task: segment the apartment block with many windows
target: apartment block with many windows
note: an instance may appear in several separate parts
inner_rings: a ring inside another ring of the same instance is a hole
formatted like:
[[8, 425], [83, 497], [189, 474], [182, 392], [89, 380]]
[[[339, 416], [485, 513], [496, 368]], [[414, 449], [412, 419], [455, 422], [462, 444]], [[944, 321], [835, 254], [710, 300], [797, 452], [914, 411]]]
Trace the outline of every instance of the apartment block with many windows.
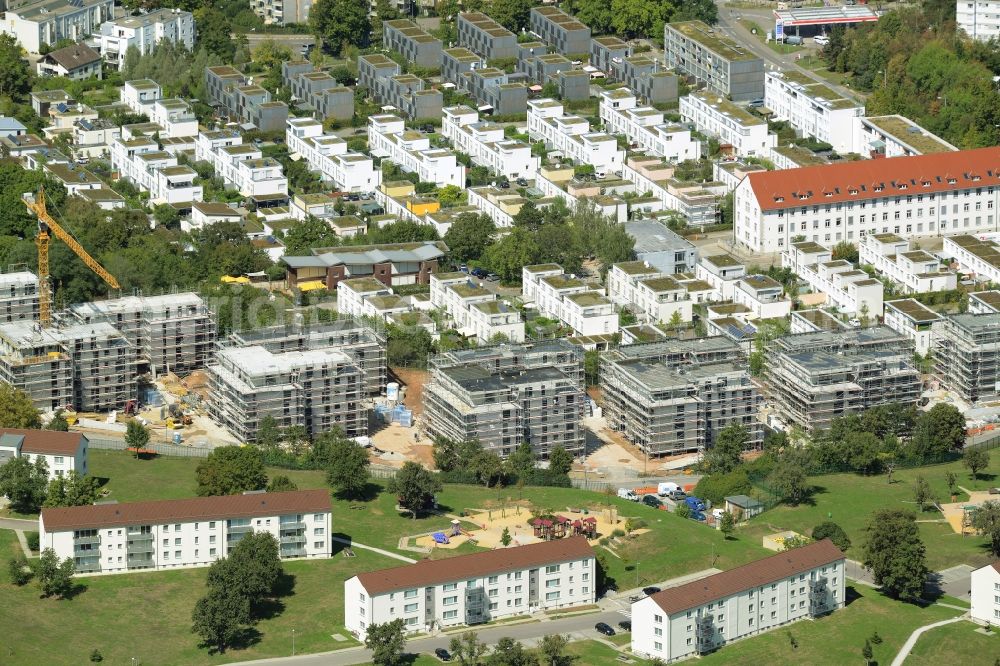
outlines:
[[556, 7], [548, 6], [531, 8], [529, 19], [530, 30], [559, 53], [563, 55], [581, 55], [589, 52], [591, 33], [591, 29], [577, 19]]
[[796, 70], [766, 72], [764, 105], [774, 113], [773, 119], [786, 121], [801, 134], [832, 145], [834, 150], [842, 154], [857, 152], [854, 144], [855, 118], [865, 115], [863, 105], [836, 92], [827, 86]]
[[985, 42], [1000, 36], [1000, 3], [996, 0], [956, 0], [956, 20], [958, 27], [973, 39]]
[[609, 133], [625, 135], [633, 149], [678, 162], [690, 159], [698, 159], [701, 155], [701, 142], [692, 138], [690, 129], [681, 125], [665, 122], [664, 113], [650, 106], [639, 106], [636, 95], [625, 87], [601, 92], [599, 115]]
[[764, 61], [715, 28], [697, 20], [665, 24], [664, 50], [666, 65], [705, 84], [712, 93], [728, 97], [737, 102], [762, 99], [764, 95]]
[[970, 616], [973, 621], [981, 624], [996, 626], [1000, 621], [1000, 561], [975, 570], [971, 572], [971, 605]]
[[0, 323], [24, 320], [34, 321], [38, 319], [39, 303], [39, 283], [36, 275], [28, 271], [19, 271], [7, 273], [0, 273]]
[[859, 245], [859, 265], [870, 265], [880, 274], [894, 282], [902, 293], [909, 294], [949, 290], [957, 288], [957, 275], [941, 263], [939, 259], [925, 250], [911, 249], [911, 241], [894, 234], [868, 234]]
[[373, 159], [367, 155], [350, 151], [347, 147], [347, 142], [334, 133], [325, 133], [321, 122], [308, 118], [290, 118], [287, 124], [285, 136], [289, 150], [303, 156], [312, 171], [317, 172], [325, 183], [332, 183], [340, 190], [346, 192], [371, 192], [381, 184], [381, 170], [375, 168]]
[[504, 126], [480, 120], [479, 113], [466, 105], [444, 108], [442, 122], [442, 134], [451, 141], [455, 149], [469, 155], [473, 163], [488, 168], [493, 172], [512, 180], [518, 178], [533, 179], [540, 165], [540, 158], [532, 155], [530, 146], [522, 142], [504, 138]]
[[406, 632], [427, 632], [464, 625], [473, 625], [546, 610], [591, 604], [597, 600], [594, 551], [583, 536], [567, 538], [470, 554], [439, 560], [427, 560], [409, 565], [359, 574], [344, 582], [345, 627], [356, 637], [363, 640], [370, 626], [402, 618]]
[[431, 69], [437, 69], [441, 67], [442, 49], [442, 42], [408, 19], [397, 19], [383, 22], [383, 47], [399, 53], [408, 61], [420, 67]]
[[694, 124], [699, 131], [717, 138], [723, 146], [729, 146], [732, 152], [739, 156], [768, 158], [772, 149], [777, 145], [777, 136], [769, 131], [766, 120], [750, 113], [743, 107], [737, 105], [711, 91], [697, 91], [680, 98], [679, 109], [682, 121]]
[[416, 173], [421, 181], [434, 183], [439, 186], [452, 185], [461, 188], [465, 188], [465, 167], [457, 161], [455, 153], [449, 150], [431, 147], [429, 137], [418, 131], [406, 129], [403, 119], [392, 115], [376, 115], [369, 117], [368, 125], [369, 147], [372, 156], [389, 159], [405, 171]]
[[458, 14], [456, 21], [459, 45], [469, 49], [488, 61], [504, 59], [515, 59], [517, 55], [517, 39], [514, 34], [483, 13], [475, 12], [463, 12]]
[[73, 559], [78, 573], [126, 573], [139, 570], [158, 570], [206, 566], [225, 556], [250, 532], [271, 533], [279, 543], [279, 556], [283, 558], [318, 558], [331, 556], [331, 512], [329, 494], [321, 489], [274, 493], [253, 492], [237, 495], [123, 503], [112, 502], [94, 505], [43, 509], [39, 519], [40, 547], [54, 549], [59, 559]]
[[24, 457], [31, 463], [40, 458], [45, 461], [49, 480], [69, 475], [72, 471], [82, 476], [88, 475], [88, 450], [89, 440], [81, 433], [75, 433], [44, 430], [0, 428], [0, 466], [13, 458]]
[[107, 21], [100, 25], [99, 49], [104, 61], [119, 70], [123, 67], [128, 49], [134, 47], [143, 55], [149, 53], [162, 41], [169, 41], [193, 51], [196, 33], [193, 13], [175, 8], [164, 8], [139, 16], [128, 16]]
[[935, 340], [933, 351], [936, 371], [942, 383], [970, 403], [995, 399], [1000, 393], [1000, 314], [961, 314], [948, 316], [935, 323], [933, 332]]
[[958, 148], [899, 114], [886, 116], [857, 116], [854, 121], [855, 134], [854, 141], [854, 151], [871, 158], [913, 156], [956, 151]]
[[632, 652], [640, 656], [659, 659], [668, 663], [722, 649], [729, 644], [797, 621], [820, 617], [845, 606], [845, 555], [827, 539], [768, 557], [736, 568], [656, 593], [631, 604]]
[[625, 151], [618, 148], [617, 140], [612, 136], [603, 132], [592, 132], [588, 121], [580, 116], [564, 115], [564, 108], [562, 104], [549, 98], [543, 98], [528, 101], [527, 129], [532, 139], [544, 141], [551, 149], [562, 152], [563, 156], [574, 160], [580, 164], [592, 165], [598, 173], [619, 173], [624, 163]]

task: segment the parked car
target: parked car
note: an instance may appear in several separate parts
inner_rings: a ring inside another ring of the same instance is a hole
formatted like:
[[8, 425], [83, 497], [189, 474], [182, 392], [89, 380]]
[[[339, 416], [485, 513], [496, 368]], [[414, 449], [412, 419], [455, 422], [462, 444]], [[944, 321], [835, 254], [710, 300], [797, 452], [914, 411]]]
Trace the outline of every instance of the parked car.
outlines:
[[690, 509], [694, 512], [699, 512], [704, 511], [706, 507], [704, 502], [700, 499], [696, 497], [693, 496], [685, 498], [685, 502]]
[[802, 37], [794, 35], [789, 36], [785, 36], [784, 40], [786, 44], [797, 45], [802, 45], [803, 41]]
[[646, 505], [653, 508], [659, 508], [663, 505], [658, 498], [654, 495], [648, 494], [641, 497], [641, 502]]
[[625, 620], [618, 623], [618, 627], [625, 631], [631, 631], [632, 626], [631, 621]]
[[481, 279], [485, 279], [488, 274], [484, 269], [480, 268], [475, 268], [470, 272], [473, 276]]
[[497, 188], [504, 189], [509, 189], [511, 184], [507, 181], [502, 181], [497, 184]]
[[515, 182], [516, 182], [516, 184], [523, 187], [528, 185], [528, 181], [524, 178], [517, 178]]
[[635, 492], [630, 489], [626, 488], [619, 488], [617, 492], [617, 496], [622, 499], [633, 501], [639, 501], [639, 497], [637, 496]]
[[670, 492], [680, 489], [680, 487], [677, 483], [671, 482], [662, 482], [658, 483], [657, 494], [662, 497], [664, 496], [668, 496]]
[[701, 512], [695, 512], [691, 514], [691, 518], [696, 521], [701, 522], [705, 522], [706, 518], [705, 514]]
[[855, 328], [860, 327], [861, 323], [859, 319], [855, 318], [849, 321], [850, 326]]
[[451, 657], [450, 653], [444, 648], [437, 648], [434, 652], [437, 657], [442, 661], [450, 661]]
[[615, 635], [615, 631], [608, 623], [600, 622], [595, 625], [595, 630], [602, 634], [607, 636], [611, 636]]
[[823, 35], [819, 35], [815, 37], [814, 36], [813, 40], [815, 44], [822, 46], [829, 44], [829, 37]]
[[683, 490], [678, 489], [669, 492], [667, 496], [670, 499], [676, 502], [682, 501], [686, 499], [686, 494]]
[[647, 596], [651, 596], [661, 591], [659, 587], [653, 586], [650, 586], [643, 588], [643, 593]]
[[494, 273], [488, 273], [486, 277], [486, 280], [492, 282], [499, 281], [499, 278], [500, 279], [498, 275]]
[[464, 273], [468, 273], [469, 271], [468, 266], [465, 264], [461, 264], [459, 270]]
[[756, 99], [749, 102], [748, 106], [752, 108], [756, 108], [763, 107], [765, 103], [765, 99]]

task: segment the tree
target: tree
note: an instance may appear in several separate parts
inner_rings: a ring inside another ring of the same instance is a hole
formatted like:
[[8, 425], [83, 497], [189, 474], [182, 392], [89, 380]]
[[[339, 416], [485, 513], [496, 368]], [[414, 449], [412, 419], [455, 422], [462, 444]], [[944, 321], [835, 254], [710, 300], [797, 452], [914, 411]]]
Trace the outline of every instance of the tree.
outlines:
[[397, 495], [399, 506], [411, 513], [413, 518], [417, 518], [418, 513], [428, 508], [434, 502], [434, 494], [442, 489], [440, 481], [423, 467], [411, 461], [407, 461], [390, 481], [388, 485], [388, 490]]
[[508, 547], [512, 541], [512, 538], [508, 527], [504, 527], [500, 540], [502, 545], [505, 547]]
[[720, 531], [723, 533], [726, 540], [730, 539], [731, 535], [735, 530], [735, 520], [733, 514], [728, 511], [724, 511], [720, 520]]
[[529, 475], [534, 471], [536, 459], [534, 451], [530, 443], [524, 440], [514, 452], [509, 455], [506, 462], [508, 470], [520, 478]]
[[493, 221], [488, 215], [469, 212], [459, 215], [445, 234], [443, 239], [450, 250], [451, 257], [454, 261], [462, 263], [479, 260], [487, 248], [494, 240], [496, 233], [496, 227]]
[[22, 586], [28, 583], [33, 576], [33, 572], [28, 562], [23, 553], [19, 551], [8, 561], [8, 576], [12, 584], [18, 586]]
[[277, 475], [270, 480], [267, 486], [267, 492], [285, 492], [298, 490], [298, 486], [287, 475]]
[[1, 34], [0, 39], [0, 95], [9, 96], [19, 98], [28, 92], [31, 84], [31, 80], [27, 61], [22, 58], [22, 49], [16, 38], [8, 34]]
[[283, 572], [277, 539], [270, 532], [252, 532], [245, 535], [229, 552], [228, 556], [214, 562], [209, 569], [206, 583], [210, 588], [223, 589], [234, 593], [247, 600], [251, 611], [260, 605], [263, 600], [272, 595]]
[[714, 504], [719, 505], [723, 503], [725, 497], [742, 494], [747, 495], [751, 493], [753, 488], [746, 470], [741, 468], [727, 474], [712, 474], [702, 477], [694, 489], [694, 495], [700, 498], [709, 500]]
[[261, 420], [258, 427], [256, 443], [259, 446], [266, 449], [274, 448], [278, 446], [281, 436], [276, 419], [270, 415], [266, 415]]
[[97, 499], [99, 482], [96, 478], [89, 476], [81, 476], [75, 469], [64, 476], [56, 476], [49, 482], [43, 507], [62, 507], [83, 506], [93, 504]]
[[68, 432], [69, 430], [69, 423], [65, 417], [64, 413], [61, 409], [56, 411], [51, 420], [46, 424], [45, 429], [53, 431]]
[[405, 643], [404, 624], [400, 617], [389, 622], [383, 623], [373, 623], [368, 628], [365, 639], [365, 647], [372, 651], [372, 658], [375, 666], [399, 666], [403, 663], [402, 654]]
[[475, 473], [480, 482], [489, 487], [496, 483], [502, 483], [504, 475], [504, 465], [502, 460], [495, 451], [480, 451], [472, 460], [468, 462], [468, 468]]
[[946, 482], [948, 486], [950, 496], [955, 496], [957, 488], [957, 477], [954, 472], [948, 471], [946, 474]]
[[1000, 556], [1000, 502], [991, 500], [983, 503], [973, 512], [971, 523], [972, 527], [991, 540], [991, 550], [995, 558]]
[[195, 17], [198, 27], [198, 41], [200, 46], [210, 54], [217, 56], [224, 62], [233, 62], [237, 47], [237, 43], [233, 39], [229, 16], [219, 9], [210, 4], [195, 11]]
[[37, 513], [45, 499], [48, 480], [48, 469], [44, 457], [38, 456], [33, 463], [26, 457], [18, 457], [12, 459], [0, 466], [0, 496], [6, 496], [10, 503], [11, 508], [18, 513], [30, 514]]
[[963, 453], [963, 465], [970, 470], [973, 479], [978, 479], [978, 475], [980, 471], [988, 468], [990, 463], [990, 457], [989, 453], [986, 449], [969, 447], [965, 449]]
[[938, 403], [928, 411], [919, 415], [914, 426], [914, 431], [911, 442], [914, 456], [921, 460], [936, 459], [953, 450], [961, 449], [965, 443], [966, 433], [966, 421], [964, 415], [953, 405], [946, 403]]
[[572, 456], [565, 448], [560, 445], [556, 445], [549, 451], [549, 470], [554, 474], [562, 476], [568, 475], [572, 468], [573, 460]]
[[663, 21], [667, 18], [672, 7], [669, 3], [661, 3], [656, 0], [611, 0], [611, 25], [617, 35], [623, 38], [633, 38], [647, 35], [658, 34], [663, 31]]
[[[41, 425], [39, 414], [28, 394], [5, 383], [0, 383], [0, 427], [6, 428], [29, 429], [38, 429]], [[0, 34], [0, 41], [9, 36]]]
[[212, 496], [238, 494], [248, 491], [265, 489], [267, 483], [262, 454], [258, 449], [251, 447], [225, 446], [214, 449], [205, 460], [197, 466], [196, 471], [198, 487], [197, 492], [198, 496]]
[[863, 564], [871, 573], [874, 581], [892, 598], [917, 601], [922, 595], [928, 572], [925, 559], [925, 547], [921, 539], [915, 516], [912, 512], [895, 509], [883, 509], [874, 512], [870, 517], [863, 531], [865, 536], [862, 546]]
[[520, 642], [508, 637], [502, 637], [494, 647], [492, 652], [485, 662], [486, 666], [538, 666], [537, 658], [525, 650], [524, 646]]
[[515, 282], [520, 280], [523, 266], [537, 264], [542, 252], [534, 234], [523, 227], [515, 226], [498, 241], [487, 247], [482, 258], [484, 264], [506, 282]]
[[530, 12], [533, 2], [529, 0], [491, 0], [488, 11], [489, 15], [500, 24], [516, 34], [528, 28]]
[[836, 260], [845, 260], [857, 265], [859, 259], [859, 251], [856, 245], [848, 241], [841, 241], [832, 248], [832, 258]]
[[816, 526], [812, 531], [811, 535], [814, 540], [818, 541], [829, 538], [841, 551], [845, 552], [851, 547], [851, 542], [845, 531], [837, 524], [831, 521], [826, 521]]
[[783, 502], [792, 506], [796, 506], [804, 500], [808, 494], [806, 471], [800, 466], [794, 464], [788, 455], [781, 457], [766, 482], [771, 491]]
[[917, 476], [914, 482], [913, 491], [914, 495], [914, 499], [918, 506], [920, 511], [925, 511], [927, 503], [934, 501], [933, 493], [927, 480], [922, 476]]
[[679, 310], [675, 310], [671, 315], [668, 325], [672, 329], [677, 332], [679, 332], [683, 325], [683, 320], [681, 314]]
[[459, 636], [452, 638], [449, 645], [453, 659], [457, 660], [462, 666], [479, 666], [480, 660], [487, 651], [487, 646], [478, 639], [476, 632], [470, 631], [466, 631]]
[[369, 14], [369, 5], [351, 0], [319, 0], [313, 4], [309, 14], [309, 23], [315, 35], [323, 41], [324, 49], [334, 56], [339, 56], [346, 45], [364, 46], [370, 31]]
[[99, 663], [105, 659], [99, 649], [96, 648], [92, 650], [88, 660], [92, 663]]
[[437, 194], [440, 205], [444, 208], [449, 208], [465, 204], [467, 200], [467, 195], [465, 189], [452, 185], [447, 185], [438, 190]]
[[130, 419], [127, 424], [127, 429], [125, 435], [126, 450], [130, 450], [134, 451], [136, 460], [138, 459], [141, 451], [143, 450], [150, 440], [150, 435], [148, 429], [141, 422], [136, 419]]
[[205, 596], [198, 600], [192, 614], [192, 631], [201, 637], [204, 645], [209, 646], [219, 653], [222, 653], [237, 640], [251, 620], [249, 600], [235, 591], [224, 587], [211, 587]]
[[48, 547], [42, 551], [37, 565], [35, 574], [43, 597], [51, 597], [66, 598], [73, 588], [72, 576], [75, 572], [75, 566], [72, 558], [67, 558], [60, 562], [54, 549]]
[[340, 497], [359, 497], [364, 493], [370, 477], [369, 468], [370, 463], [367, 450], [364, 446], [353, 440], [348, 438], [339, 431], [335, 433], [324, 433], [321, 437], [333, 439], [331, 448], [332, 460], [327, 470], [327, 482]]
[[711, 474], [723, 474], [733, 471], [741, 464], [743, 451], [749, 436], [746, 427], [739, 423], [732, 422], [720, 431], [716, 437], [714, 442], [704, 455], [704, 462]]
[[558, 634], [544, 636], [539, 646], [539, 650], [543, 657], [546, 666], [567, 666], [572, 661], [565, 653], [568, 642], [566, 638]]
[[862, 651], [862, 655], [866, 662], [866, 666], [871, 663], [873, 656], [873, 650], [870, 641], [866, 638]]

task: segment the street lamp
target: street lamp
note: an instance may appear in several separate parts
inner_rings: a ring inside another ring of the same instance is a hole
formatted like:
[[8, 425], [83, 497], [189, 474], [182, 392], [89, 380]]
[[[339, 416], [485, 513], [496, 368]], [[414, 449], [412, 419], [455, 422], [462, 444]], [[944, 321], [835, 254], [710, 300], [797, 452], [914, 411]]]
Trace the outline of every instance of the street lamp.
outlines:
[[879, 73], [883, 74], [883, 88], [887, 87], [887, 70], [879, 70], [878, 74]]
[[636, 586], [638, 589], [639, 585], [639, 569], [640, 563], [637, 559], [635, 566], [636, 576]]
[[296, 631], [293, 627], [292, 632], [292, 656], [295, 656], [295, 633]]

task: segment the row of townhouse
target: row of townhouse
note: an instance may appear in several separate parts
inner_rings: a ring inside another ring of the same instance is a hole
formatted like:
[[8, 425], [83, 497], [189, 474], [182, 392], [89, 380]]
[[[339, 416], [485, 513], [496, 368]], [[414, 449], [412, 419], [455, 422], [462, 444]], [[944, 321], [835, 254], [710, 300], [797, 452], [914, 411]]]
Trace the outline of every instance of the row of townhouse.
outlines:
[[191, 12], [175, 8], [162, 8], [137, 16], [126, 16], [104, 22], [100, 27], [100, 33], [97, 37], [101, 54], [105, 62], [119, 70], [123, 68], [128, 50], [133, 47], [141, 55], [149, 54], [161, 41], [168, 41], [193, 51], [196, 35], [195, 21]]
[[540, 165], [540, 158], [533, 155], [530, 146], [522, 142], [505, 138], [503, 126], [485, 121], [481, 121], [478, 112], [466, 106], [445, 107], [442, 122], [442, 134], [451, 141], [455, 149], [469, 155], [473, 163], [488, 168], [493, 172], [512, 180], [518, 178], [533, 179]]
[[[936, 341], [935, 324], [942, 320], [942, 316], [931, 310], [915, 299], [901, 299], [884, 302], [884, 324], [909, 339], [913, 345], [915, 352], [926, 357], [934, 347]], [[972, 300], [970, 295], [970, 308]]]
[[282, 131], [288, 116], [288, 106], [282, 102], [272, 100], [271, 93], [260, 86], [254, 84], [238, 70], [228, 65], [207, 67], [205, 71], [206, 102], [214, 108], [219, 115], [227, 117], [234, 122], [251, 124], [263, 132]]
[[517, 72], [527, 76], [539, 86], [543, 86], [551, 81], [558, 87], [560, 99], [570, 101], [586, 100], [590, 93], [590, 74], [582, 69], [574, 69], [573, 63], [566, 57], [557, 53], [550, 53], [545, 43], [535, 41], [518, 43]]
[[670, 321], [677, 312], [682, 322], [692, 321], [693, 308], [689, 293], [680, 280], [680, 276], [664, 272], [643, 261], [631, 261], [614, 264], [608, 272], [606, 281], [608, 298], [616, 307], [629, 309], [640, 322], [656, 324]]
[[452, 86], [476, 99], [483, 111], [489, 110], [498, 115], [518, 115], [526, 112], [528, 96], [528, 87], [524, 81], [526, 73], [516, 74], [509, 74], [503, 69], [488, 66], [486, 60], [469, 49], [462, 47], [449, 48], [443, 52], [441, 75], [447, 86]]
[[904, 294], [924, 293], [955, 289], [957, 285], [957, 275], [941, 263], [938, 258], [926, 251], [918, 249], [911, 249], [911, 242], [895, 234], [869, 234], [859, 244], [859, 264], [871, 266], [880, 274], [894, 282]]
[[554, 263], [522, 267], [522, 298], [525, 304], [534, 306], [541, 316], [556, 319], [574, 330], [575, 334], [584, 336], [591, 335], [613, 334], [618, 331], [618, 315], [611, 301], [603, 295], [603, 291], [573, 276], [565, 274], [561, 266]]
[[292, 98], [300, 108], [311, 110], [318, 120], [331, 119], [342, 121], [354, 118], [354, 91], [339, 82], [327, 72], [315, 71], [313, 64], [306, 59], [282, 62], [282, 81], [291, 91]]
[[831, 250], [811, 241], [793, 242], [790, 247], [781, 254], [782, 266], [789, 269], [800, 278], [808, 283], [814, 292], [825, 294], [826, 298], [825, 306], [833, 307], [842, 313], [878, 318], [883, 315], [883, 284], [864, 271], [856, 268], [849, 261], [833, 259]]
[[715, 225], [719, 221], [720, 213], [719, 205], [726, 194], [726, 186], [720, 182], [706, 182], [684, 181], [673, 178], [675, 165], [657, 157], [649, 157], [642, 155], [635, 155], [628, 158], [622, 170], [622, 179], [634, 184], [637, 193], [648, 193], [658, 205], [646, 203], [645, 210], [675, 211], [681, 215], [689, 226]]
[[360, 277], [340, 281], [337, 286], [337, 314], [358, 318], [365, 317], [397, 321], [397, 315], [409, 313], [415, 303], [413, 299], [395, 294], [392, 289], [380, 281], [370, 277]]
[[716, 137], [723, 146], [724, 152], [728, 151], [739, 156], [769, 158], [772, 149], [777, 145], [777, 135], [770, 133], [766, 120], [749, 112], [746, 108], [737, 105], [714, 92], [706, 91], [695, 91], [681, 98], [679, 104], [679, 112], [683, 122], [692, 124], [700, 131], [710, 136]]
[[196, 143], [196, 159], [211, 164], [216, 175], [223, 180], [225, 186], [239, 191], [241, 195], [251, 198], [263, 198], [274, 197], [287, 198], [288, 190], [288, 178], [284, 175], [282, 164], [273, 158], [264, 158], [260, 148], [251, 144], [244, 144], [241, 135], [236, 131], [222, 131], [199, 133]]
[[69, 475], [72, 471], [81, 476], [88, 475], [88, 449], [89, 441], [83, 434], [45, 430], [0, 428], [0, 466], [14, 458], [24, 458], [33, 463], [40, 459], [45, 462], [49, 480]]
[[432, 307], [445, 311], [453, 322], [454, 328], [467, 337], [474, 337], [480, 345], [491, 344], [500, 339], [515, 343], [525, 342], [524, 322], [520, 312], [472, 280], [463, 272], [433, 274], [430, 278], [430, 303]]
[[801, 72], [793, 70], [766, 72], [764, 98], [766, 108], [773, 112], [773, 119], [786, 121], [801, 134], [831, 144], [834, 150], [842, 154], [861, 151], [855, 146], [855, 119], [864, 115], [864, 106], [838, 93]]
[[574, 455], [584, 450], [584, 431], [582, 420], [586, 404], [583, 375], [583, 348], [562, 339], [541, 342], [480, 347], [444, 353], [433, 358], [430, 364], [430, 378], [424, 389], [424, 416], [426, 429], [431, 436], [442, 436], [457, 441], [478, 440], [485, 449], [506, 458], [526, 441], [539, 459], [547, 459], [552, 449], [559, 445]]
[[908, 119], [898, 115], [884, 116], [857, 116], [854, 120], [854, 150], [865, 157], [879, 158], [884, 157], [904, 157], [958, 151], [957, 147], [949, 143]]
[[780, 252], [799, 237], [829, 246], [844, 241], [859, 243], [866, 235], [892, 233], [904, 238], [997, 231], [996, 209], [1000, 186], [1000, 148], [995, 147], [927, 155], [859, 161], [787, 170], [749, 173], [734, 192], [735, 242], [755, 252]]
[[357, 88], [368, 90], [380, 104], [393, 107], [407, 118], [413, 120], [439, 118], [443, 104], [443, 95], [440, 90], [425, 88], [424, 80], [412, 74], [402, 74], [399, 64], [381, 53], [358, 56], [358, 73]]
[[189, 103], [179, 98], [166, 99], [162, 97], [162, 89], [157, 82], [147, 79], [126, 81], [120, 91], [120, 102], [135, 114], [144, 115], [159, 128], [157, 132], [161, 138], [192, 137], [198, 134], [198, 121]]
[[382, 21], [383, 35], [383, 47], [401, 54], [407, 61], [424, 68], [431, 69], [437, 69], [441, 67], [442, 49], [442, 42], [430, 34], [411, 20], [407, 19]]
[[405, 171], [417, 174], [420, 181], [433, 183], [439, 186], [453, 185], [462, 189], [465, 185], [465, 167], [458, 162], [455, 153], [449, 150], [431, 147], [429, 138], [420, 132], [406, 129], [404, 120], [397, 116], [385, 114], [370, 116], [368, 124], [369, 149], [372, 156], [391, 160]]
[[699, 280], [703, 281], [710, 285], [713, 291], [711, 300], [720, 301], [731, 301], [734, 297], [737, 281], [747, 275], [747, 265], [728, 253], [704, 256], [700, 258], [695, 269], [695, 277]]
[[240, 495], [122, 503], [112, 502], [85, 506], [44, 508], [38, 520], [41, 548], [52, 548], [59, 558], [72, 560], [79, 573], [125, 573], [140, 570], [159, 570], [205, 566], [227, 556], [246, 535], [254, 532], [271, 534], [279, 544], [279, 557], [284, 558], [323, 558], [331, 555], [331, 508], [328, 494], [318, 489], [275, 493], [251, 492]]
[[579, 164], [593, 166], [598, 173], [619, 173], [624, 163], [625, 151], [618, 148], [617, 141], [614, 137], [602, 132], [592, 132], [588, 120], [574, 115], [564, 115], [564, 108], [562, 104], [549, 98], [542, 98], [528, 102], [527, 128], [531, 139], [543, 141], [550, 149], [561, 152], [564, 158], [572, 159]]
[[678, 78], [676, 74], [664, 68], [659, 61], [643, 54], [632, 55], [630, 45], [616, 37], [605, 36], [591, 39], [589, 64], [604, 74], [607, 80], [621, 82], [647, 104], [656, 105], [676, 102], [678, 98]]
[[287, 123], [285, 138], [289, 151], [302, 156], [311, 170], [319, 174], [323, 182], [332, 183], [340, 190], [346, 192], [371, 192], [381, 185], [381, 171], [374, 166], [374, 161], [370, 156], [348, 150], [347, 142], [334, 134], [325, 134], [321, 122], [308, 118], [290, 118]]
[[957, 263], [961, 272], [975, 277], [980, 282], [1000, 283], [1000, 246], [997, 242], [1000, 238], [995, 230], [982, 230], [986, 232], [975, 235], [967, 234], [945, 237], [941, 254]]
[[25, 50], [32, 54], [39, 54], [43, 47], [50, 47], [62, 40], [77, 42], [98, 32], [102, 23], [114, 19], [114, 0], [38, 0], [34, 2], [5, 3], [4, 21], [0, 28], [5, 33], [15, 38]]
[[581, 56], [588, 53], [591, 39], [591, 31], [589, 27], [577, 19], [556, 7], [550, 6], [532, 7], [529, 17], [529, 29], [543, 41], [552, 47], [560, 54], [567, 55]]
[[701, 158], [701, 142], [693, 138], [689, 128], [676, 124], [668, 124], [664, 122], [664, 113], [650, 106], [639, 106], [635, 92], [623, 87], [608, 91], [602, 91], [599, 110], [600, 117], [609, 133], [625, 135], [633, 149], [674, 161], [681, 161]]
[[479, 12], [463, 12], [458, 14], [456, 21], [456, 26], [458, 34], [458, 44], [474, 52], [488, 61], [507, 59], [515, 59], [517, 55], [517, 39], [515, 35], [488, 16]]
[[[562, 199], [569, 208], [573, 209], [584, 200], [593, 205], [600, 214], [615, 221], [624, 223], [628, 218], [629, 203], [619, 195], [635, 191], [633, 184], [613, 174], [598, 173], [596, 178], [575, 176], [573, 167], [564, 164], [540, 168], [536, 176], [535, 188], [541, 192], [544, 198], [535, 203], [540, 206], [546, 205], [557, 199]], [[503, 196], [502, 191], [495, 198], [499, 200]]]
[[197, 174], [193, 168], [185, 165], [179, 165], [177, 157], [161, 149], [157, 142], [148, 138], [139, 138], [127, 140], [118, 138], [111, 145], [111, 165], [118, 173], [120, 178], [126, 179], [142, 190], [149, 193], [151, 202], [168, 204], [183, 208], [185, 204], [189, 207], [192, 202], [203, 200], [203, 187], [194, 183]]

